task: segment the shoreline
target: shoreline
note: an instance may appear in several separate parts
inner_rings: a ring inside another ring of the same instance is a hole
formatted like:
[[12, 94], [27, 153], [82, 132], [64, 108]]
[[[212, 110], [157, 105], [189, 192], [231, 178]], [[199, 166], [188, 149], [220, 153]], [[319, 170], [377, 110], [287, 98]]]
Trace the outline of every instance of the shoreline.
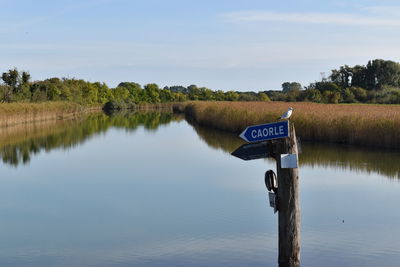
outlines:
[[325, 104], [294, 102], [271, 102], [267, 103], [257, 102], [199, 102], [180, 103], [174, 105], [174, 112], [183, 113], [200, 125], [236, 134], [240, 134], [247, 126], [256, 125], [272, 122], [276, 122], [278, 117], [290, 107], [294, 107], [294, 112], [289, 121], [295, 125], [297, 135], [303, 141], [313, 141], [322, 142], [391, 149], [400, 149], [400, 105], [361, 105]]
[[[298, 136], [304, 141], [312, 141], [391, 149], [400, 149], [400, 106], [354, 104], [350, 105], [305, 103], [295, 102], [231, 102], [225, 101], [217, 102], [198, 101], [192, 102], [138, 105], [137, 110], [167, 110], [184, 114], [200, 125], [236, 134], [240, 134], [247, 126], [273, 122], [290, 106], [294, 107], [294, 112], [290, 120], [295, 125]], [[102, 112], [102, 106], [85, 106], [70, 102], [45, 102], [41, 103], [0, 103], [0, 129], [23, 124], [79, 118], [86, 114]]]
[[[44, 102], [40, 103], [0, 103], [0, 129], [25, 124], [43, 122], [54, 120], [76, 119], [86, 114], [104, 112], [103, 107], [99, 105], [97, 106], [86, 106], [71, 102]], [[138, 104], [136, 108], [132, 111], [167, 110], [172, 112], [173, 103], [162, 103], [160, 104]]]
[[52, 120], [56, 120], [71, 119], [79, 117], [85, 114], [97, 112], [101, 111], [101, 107], [94, 106], [86, 107], [75, 103], [63, 102], [45, 102], [43, 103], [4, 103], [0, 104], [0, 128], [5, 128], [25, 124], [41, 122]]

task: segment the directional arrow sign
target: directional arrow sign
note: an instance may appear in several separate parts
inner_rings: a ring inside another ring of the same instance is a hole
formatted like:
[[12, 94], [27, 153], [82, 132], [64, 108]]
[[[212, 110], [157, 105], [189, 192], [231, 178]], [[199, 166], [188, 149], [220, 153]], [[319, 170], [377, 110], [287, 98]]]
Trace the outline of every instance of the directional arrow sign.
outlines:
[[244, 160], [251, 160], [270, 157], [271, 155], [271, 150], [268, 145], [267, 142], [259, 142], [261, 143], [257, 143], [245, 144], [236, 149], [235, 151], [230, 154], [234, 156]]
[[289, 125], [288, 121], [284, 121], [280, 122], [260, 125], [250, 126], [245, 129], [240, 135], [241, 138], [248, 142], [255, 142], [289, 137]]

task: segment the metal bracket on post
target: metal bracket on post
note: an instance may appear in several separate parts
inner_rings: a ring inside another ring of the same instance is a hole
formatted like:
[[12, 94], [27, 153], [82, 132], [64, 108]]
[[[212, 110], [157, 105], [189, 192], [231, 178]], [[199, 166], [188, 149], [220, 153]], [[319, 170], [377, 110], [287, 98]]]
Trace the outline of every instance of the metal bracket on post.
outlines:
[[265, 173], [265, 184], [268, 191], [269, 201], [270, 207], [274, 208], [274, 212], [275, 214], [278, 210], [278, 196], [277, 198], [278, 184], [276, 174], [271, 170], [270, 170]]

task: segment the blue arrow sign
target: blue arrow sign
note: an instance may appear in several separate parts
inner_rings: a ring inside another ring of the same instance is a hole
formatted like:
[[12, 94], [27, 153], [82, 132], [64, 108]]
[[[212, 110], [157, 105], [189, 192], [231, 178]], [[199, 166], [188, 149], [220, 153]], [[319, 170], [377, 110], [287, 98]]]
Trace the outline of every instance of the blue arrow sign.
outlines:
[[260, 125], [256, 125], [247, 127], [240, 135], [241, 138], [248, 142], [255, 142], [274, 139], [283, 138], [289, 137], [289, 125], [288, 121], [284, 121], [280, 122]]

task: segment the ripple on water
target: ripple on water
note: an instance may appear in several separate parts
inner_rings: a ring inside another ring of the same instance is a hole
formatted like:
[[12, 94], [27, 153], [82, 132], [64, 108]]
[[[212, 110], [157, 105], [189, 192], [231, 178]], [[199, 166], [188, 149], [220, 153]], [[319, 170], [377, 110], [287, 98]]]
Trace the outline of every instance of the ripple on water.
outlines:
[[197, 238], [180, 239], [137, 247], [133, 247], [130, 249], [117, 250], [107, 257], [107, 261], [109, 265], [122, 266], [223, 266], [267, 266], [270, 264], [276, 264], [277, 252], [277, 243], [276, 236], [270, 236], [263, 234], [255, 234], [251, 235], [242, 235], [236, 236], [214, 237], [209, 236]]

